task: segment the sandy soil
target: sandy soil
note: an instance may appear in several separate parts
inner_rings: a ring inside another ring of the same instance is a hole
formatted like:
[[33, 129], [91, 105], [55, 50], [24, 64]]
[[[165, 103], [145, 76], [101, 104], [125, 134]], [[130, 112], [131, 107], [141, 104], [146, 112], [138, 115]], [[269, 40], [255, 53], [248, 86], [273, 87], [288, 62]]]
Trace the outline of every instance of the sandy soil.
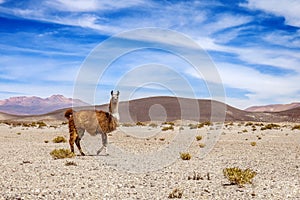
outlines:
[[[175, 126], [175, 130], [161, 131], [161, 125], [155, 128], [147, 126], [123, 127], [109, 136], [109, 156], [95, 156], [94, 153], [102, 142], [99, 136], [92, 137], [86, 134], [82, 142], [83, 150], [89, 155], [84, 157], [78, 155], [74, 158], [54, 160], [49, 153], [56, 148], [69, 148], [68, 143], [53, 143], [52, 139], [58, 136], [63, 136], [68, 139], [68, 130], [67, 125], [61, 125], [57, 127], [37, 128], [13, 127], [0, 123], [0, 164], [1, 168], [0, 175], [0, 199], [168, 199], [169, 194], [175, 189], [183, 191], [182, 199], [300, 199], [300, 130], [291, 130], [292, 124], [282, 124], [278, 130], [266, 130], [262, 132], [258, 126], [254, 132], [252, 127], [244, 124], [235, 123], [223, 127], [220, 131], [220, 137], [209, 153], [204, 158], [200, 158], [204, 148], [199, 147], [200, 142], [204, 144], [209, 142], [209, 133], [213, 131], [214, 127], [203, 127], [192, 134], [202, 135], [202, 140], [198, 141], [194, 138], [187, 150], [192, 156], [191, 160], [183, 160], [179, 158], [179, 153], [175, 152], [177, 156], [165, 157], [159, 151], [169, 147], [177, 134], [193, 132], [187, 125]], [[228, 167], [238, 167], [244, 169], [249, 168], [258, 173], [251, 184], [247, 184], [243, 187], [228, 184], [229, 182], [224, 176], [222, 170]], [[152, 167], [153, 171], [144, 168], [141, 162], [149, 152], [157, 156], [158, 160], [164, 160], [158, 168]], [[128, 160], [127, 167], [132, 165], [132, 171], [121, 167], [124, 160]], [[195, 173], [202, 178], [199, 180], [187, 180]], [[142, 159], [135, 164], [133, 159], [128, 157], [134, 155]], [[74, 161], [78, 166], [65, 166], [68, 161]], [[251, 146], [250, 142], [256, 142], [256, 146]], [[163, 166], [165, 162], [167, 166]]]

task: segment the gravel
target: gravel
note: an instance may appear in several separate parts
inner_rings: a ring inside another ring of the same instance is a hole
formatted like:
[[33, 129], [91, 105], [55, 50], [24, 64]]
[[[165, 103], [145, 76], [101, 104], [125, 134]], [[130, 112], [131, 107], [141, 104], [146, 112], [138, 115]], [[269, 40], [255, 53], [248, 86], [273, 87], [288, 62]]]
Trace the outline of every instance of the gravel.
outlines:
[[[93, 137], [86, 134], [82, 142], [83, 149], [89, 156], [80, 156], [76, 148], [77, 157], [71, 158], [54, 160], [49, 153], [56, 148], [69, 148], [68, 143], [53, 143], [52, 139], [58, 136], [68, 137], [68, 129], [66, 125], [61, 125], [56, 128], [16, 127], [0, 124], [0, 164], [1, 168], [0, 177], [0, 199], [168, 199], [169, 194], [176, 188], [183, 192], [181, 199], [300, 199], [300, 130], [291, 130], [292, 123], [278, 130], [252, 131], [250, 127], [234, 123], [234, 125], [225, 127], [221, 131], [222, 133], [217, 143], [206, 157], [200, 159], [203, 149], [199, 147], [199, 143], [206, 143], [207, 134], [212, 131], [210, 127], [205, 127], [193, 133], [188, 126], [183, 126], [184, 130], [195, 134], [202, 135], [203, 139], [199, 141], [194, 140], [186, 150], [192, 155], [191, 160], [180, 160], [179, 155], [171, 158], [169, 163], [164, 165], [142, 170], [138, 169], [141, 165], [132, 159], [132, 155], [144, 155], [157, 152], [157, 156], [163, 159], [165, 155], [159, 155], [160, 150], [169, 146], [173, 138], [180, 134], [179, 127], [175, 127], [175, 131], [159, 131], [161, 127], [157, 127], [156, 133], [149, 138], [145, 138], [145, 131], [152, 131], [156, 128], [150, 128], [133, 127], [137, 133], [140, 129], [143, 133], [143, 138], [139, 138], [126, 134], [126, 127], [109, 135], [109, 156], [94, 156], [94, 150], [101, 144], [100, 137]], [[230, 184], [223, 174], [223, 169], [229, 167], [239, 167], [243, 169], [249, 168], [258, 173], [251, 184], [246, 184], [243, 188]], [[133, 169], [119, 168], [124, 160], [129, 160], [128, 166], [132, 166]], [[190, 179], [195, 174], [201, 178], [197, 180]], [[66, 163], [71, 161], [77, 164], [67, 166]], [[250, 146], [252, 141], [256, 142], [257, 146]], [[119, 152], [113, 149], [119, 147]], [[245, 128], [249, 132], [242, 132]]]

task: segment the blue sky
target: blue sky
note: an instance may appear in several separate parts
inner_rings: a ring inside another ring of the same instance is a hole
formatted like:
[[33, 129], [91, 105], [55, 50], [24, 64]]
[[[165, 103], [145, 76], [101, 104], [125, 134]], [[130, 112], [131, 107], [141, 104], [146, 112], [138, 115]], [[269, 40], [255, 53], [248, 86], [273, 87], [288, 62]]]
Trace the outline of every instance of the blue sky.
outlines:
[[[294, 0], [279, 1], [275, 0], [245, 0], [236, 1], [214, 0], [186, 1], [157, 1], [135, 0], [120, 1], [82, 0], [30, 0], [26, 1], [6, 0], [0, 0], [0, 100], [13, 96], [36, 96], [45, 97], [55, 94], [62, 94], [68, 97], [73, 97], [73, 89], [79, 73], [89, 56], [101, 43], [109, 38], [124, 32], [136, 29], [151, 27], [171, 30], [185, 35], [195, 42], [206, 51], [212, 60], [222, 81], [226, 96], [225, 100], [228, 104], [243, 109], [249, 106], [256, 105], [280, 103], [287, 103], [299, 101], [300, 93], [300, 14], [300, 1]], [[160, 95], [175, 95], [200, 98], [211, 98], [211, 91], [207, 87], [208, 80], [199, 73], [195, 73], [193, 67], [188, 63], [172, 53], [155, 49], [140, 49], [126, 54], [113, 61], [99, 79], [95, 93], [95, 103], [103, 103], [107, 102], [110, 90], [115, 88], [121, 90], [121, 97], [135, 98]], [[116, 49], [120, 45], [125, 44], [116, 44]]]

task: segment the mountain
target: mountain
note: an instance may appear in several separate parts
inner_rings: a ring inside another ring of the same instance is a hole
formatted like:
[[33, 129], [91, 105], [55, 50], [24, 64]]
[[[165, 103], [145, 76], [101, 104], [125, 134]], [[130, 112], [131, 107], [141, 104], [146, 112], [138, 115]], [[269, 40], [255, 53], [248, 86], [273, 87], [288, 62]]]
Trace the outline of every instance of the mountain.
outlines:
[[90, 105], [82, 101], [77, 99], [67, 98], [62, 95], [53, 95], [47, 98], [42, 98], [34, 96], [30, 97], [23, 96], [19, 97], [12, 97], [8, 99], [2, 100], [0, 100], [0, 112], [17, 115], [35, 115], [49, 113], [49, 112], [64, 108], [71, 107], [73, 104], [77, 106], [85, 106]]
[[300, 107], [300, 103], [298, 102], [294, 102], [296, 103], [284, 104], [277, 104], [261, 106], [253, 106], [246, 109], [245, 110], [245, 111], [254, 112], [277, 112], [289, 110], [295, 108]]
[[[225, 116], [225, 121], [245, 121], [268, 122], [300, 122], [300, 107], [294, 108], [286, 111], [276, 112], [250, 112], [238, 109], [217, 101], [200, 99], [194, 99], [170, 97], [150, 97], [122, 102], [119, 105], [120, 123], [128, 122], [133, 123], [140, 121], [167, 121], [180, 120], [205, 121], [223, 121]], [[65, 108], [41, 115], [16, 116], [14, 115], [0, 114], [0, 120], [5, 121], [5, 120], [14, 121], [37, 121], [41, 120], [50, 121], [66, 121], [64, 114], [67, 108]], [[88, 109], [94, 109], [108, 111], [108, 104], [103, 105], [78, 107], [74, 108], [75, 110]]]

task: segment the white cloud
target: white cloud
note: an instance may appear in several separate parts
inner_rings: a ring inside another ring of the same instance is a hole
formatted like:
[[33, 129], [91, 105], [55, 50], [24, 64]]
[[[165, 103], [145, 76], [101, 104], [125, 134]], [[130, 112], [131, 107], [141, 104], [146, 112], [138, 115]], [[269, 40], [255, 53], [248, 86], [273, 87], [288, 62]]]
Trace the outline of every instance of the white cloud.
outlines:
[[110, 1], [96, 0], [71, 0], [73, 1], [67, 0], [53, 0], [45, 2], [49, 5], [58, 10], [64, 11], [79, 12], [95, 11], [112, 10], [121, 9], [139, 5], [146, 3], [142, 0], [129, 0], [125, 1], [119, 0]]
[[243, 6], [247, 7], [251, 9], [257, 9], [272, 13], [276, 15], [285, 17], [286, 23], [290, 25], [300, 27], [300, 14], [299, 16], [300, 8], [300, 4], [299, 0], [287, 0], [283, 1], [273, 0], [248, 0], [247, 4], [246, 2], [240, 5]]

